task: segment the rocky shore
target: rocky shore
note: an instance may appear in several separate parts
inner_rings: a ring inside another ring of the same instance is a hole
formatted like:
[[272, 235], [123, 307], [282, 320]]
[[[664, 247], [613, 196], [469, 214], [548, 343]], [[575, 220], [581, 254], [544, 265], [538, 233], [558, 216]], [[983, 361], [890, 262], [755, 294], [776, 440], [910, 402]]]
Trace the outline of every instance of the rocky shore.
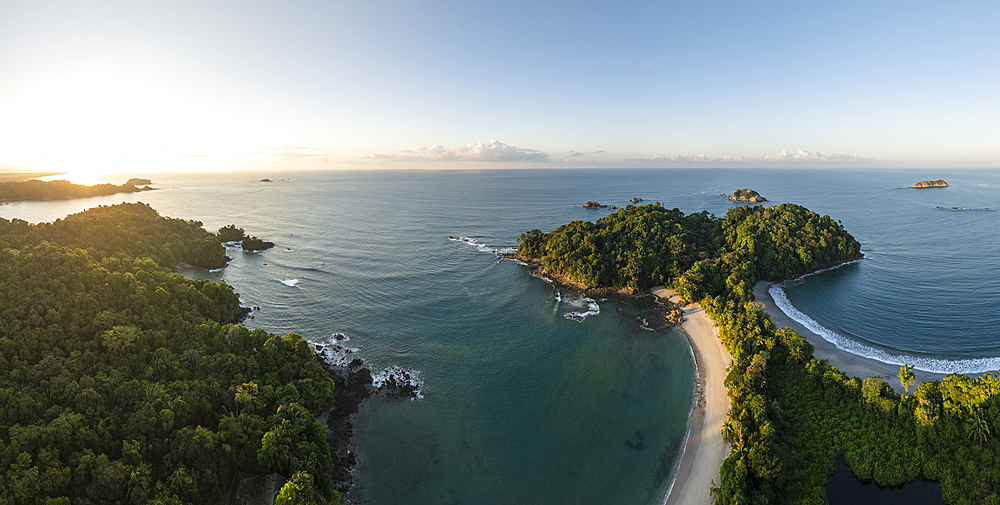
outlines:
[[[377, 397], [387, 401], [397, 401], [405, 399], [416, 399], [419, 395], [419, 390], [409, 371], [396, 367], [392, 369], [377, 388], [375, 384], [375, 377], [361, 358], [355, 358], [345, 363], [335, 362], [322, 352], [326, 346], [316, 346], [318, 360], [335, 383], [334, 396], [334, 405], [320, 419], [321, 423], [325, 424], [328, 430], [328, 440], [334, 465], [333, 478], [336, 488], [342, 495], [348, 492], [354, 484], [354, 469], [358, 462], [356, 454], [353, 450], [355, 431], [355, 417], [361, 406], [372, 397]], [[332, 344], [335, 351], [345, 351], [341, 344]]]
[[[636, 298], [648, 296], [647, 292], [627, 287], [592, 287], [565, 276], [549, 272], [535, 259], [524, 256], [517, 252], [511, 253], [497, 253], [498, 257], [519, 261], [528, 265], [532, 268], [532, 275], [566, 289], [578, 292], [589, 298], [606, 298], [610, 296], [618, 296]], [[678, 306], [666, 300], [660, 299], [657, 303], [650, 318], [640, 323], [640, 327], [651, 329], [660, 329], [680, 325], [682, 318], [682, 311]]]

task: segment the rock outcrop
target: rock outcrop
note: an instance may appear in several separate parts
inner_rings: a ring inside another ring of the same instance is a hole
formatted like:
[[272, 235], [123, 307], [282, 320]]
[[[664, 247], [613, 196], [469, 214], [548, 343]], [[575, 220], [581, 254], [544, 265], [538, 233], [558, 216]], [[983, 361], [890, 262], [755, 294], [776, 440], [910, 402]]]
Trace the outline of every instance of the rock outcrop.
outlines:
[[723, 193], [721, 195], [732, 201], [750, 203], [761, 203], [769, 201], [752, 189], [737, 189], [731, 197]]
[[599, 209], [609, 209], [613, 210], [617, 208], [615, 205], [601, 205], [600, 203], [593, 201], [588, 201], [587, 203], [580, 206], [584, 208]]
[[635, 197], [631, 199], [628, 201], [631, 203], [638, 203], [644, 201], [643, 199], [638, 197]]
[[912, 188], [928, 188], [947, 187], [949, 186], [947, 182], [943, 180], [938, 180], [934, 181], [921, 181], [909, 187]]

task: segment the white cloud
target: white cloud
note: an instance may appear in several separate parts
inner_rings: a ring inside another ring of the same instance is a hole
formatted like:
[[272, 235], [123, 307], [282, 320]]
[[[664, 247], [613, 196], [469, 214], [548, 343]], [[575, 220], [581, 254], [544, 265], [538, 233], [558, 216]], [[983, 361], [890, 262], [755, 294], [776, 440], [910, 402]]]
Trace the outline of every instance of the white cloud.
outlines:
[[543, 162], [550, 162], [549, 154], [541, 151], [529, 149], [520, 149], [494, 139], [488, 142], [482, 141], [465, 146], [447, 147], [436, 144], [430, 147], [422, 147], [415, 150], [409, 150], [388, 154], [375, 153], [369, 154], [366, 158], [370, 160], [387, 161], [468, 161], [493, 162], [524, 162], [528, 161]]
[[883, 161], [877, 158], [867, 158], [856, 155], [835, 154], [825, 155], [816, 151], [804, 151], [800, 149], [793, 153], [786, 149], [778, 153], [756, 157], [735, 155], [709, 156], [703, 154], [693, 155], [671, 155], [663, 156], [655, 154], [651, 157], [623, 158], [619, 161], [634, 163], [693, 163], [697, 164], [706, 163], [755, 163], [806, 162], [835, 162], [850, 163]]

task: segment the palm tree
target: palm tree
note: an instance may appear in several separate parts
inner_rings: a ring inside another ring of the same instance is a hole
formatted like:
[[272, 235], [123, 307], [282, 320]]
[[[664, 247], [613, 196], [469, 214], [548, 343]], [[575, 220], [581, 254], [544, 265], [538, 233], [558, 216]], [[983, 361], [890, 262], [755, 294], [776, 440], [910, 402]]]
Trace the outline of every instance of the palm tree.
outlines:
[[906, 394], [903, 396], [908, 395], [908, 390], [909, 386], [913, 383], [915, 379], [915, 375], [912, 371], [915, 367], [911, 365], [902, 365], [897, 375], [901, 381], [901, 385], [904, 387]]
[[981, 443], [985, 443], [990, 434], [989, 425], [986, 419], [982, 417], [981, 413], [977, 409], [966, 419], [966, 423], [968, 426], [968, 437]]

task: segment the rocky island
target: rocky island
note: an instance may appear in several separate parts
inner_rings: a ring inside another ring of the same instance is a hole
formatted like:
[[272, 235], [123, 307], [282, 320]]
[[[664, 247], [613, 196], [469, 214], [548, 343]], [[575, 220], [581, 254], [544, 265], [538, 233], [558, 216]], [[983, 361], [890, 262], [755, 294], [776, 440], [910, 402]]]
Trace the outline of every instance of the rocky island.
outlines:
[[947, 187], [949, 186], [947, 182], [943, 180], [938, 180], [934, 181], [921, 181], [909, 187], [912, 188], [928, 188]]
[[131, 178], [125, 183], [126, 185], [137, 186], [148, 185], [153, 184], [151, 180], [143, 178]]
[[267, 250], [274, 247], [274, 242], [266, 241], [256, 237], [248, 236], [242, 240], [241, 245], [242, 250], [246, 252], [257, 252]]
[[609, 209], [613, 210], [617, 208], [615, 205], [601, 205], [600, 203], [593, 201], [588, 201], [587, 203], [580, 206], [584, 208], [595, 209]]
[[273, 242], [263, 240], [254, 236], [246, 235], [244, 230], [232, 224], [223, 227], [218, 230], [216, 236], [221, 243], [240, 243], [242, 250], [246, 252], [257, 252], [266, 250], [275, 246]]
[[720, 195], [725, 197], [730, 201], [750, 203], [758, 203], [767, 202], [768, 200], [752, 189], [737, 189], [731, 197], [723, 193]]
[[644, 201], [642, 198], [638, 197], [634, 197], [628, 201], [631, 203], [638, 203]]

